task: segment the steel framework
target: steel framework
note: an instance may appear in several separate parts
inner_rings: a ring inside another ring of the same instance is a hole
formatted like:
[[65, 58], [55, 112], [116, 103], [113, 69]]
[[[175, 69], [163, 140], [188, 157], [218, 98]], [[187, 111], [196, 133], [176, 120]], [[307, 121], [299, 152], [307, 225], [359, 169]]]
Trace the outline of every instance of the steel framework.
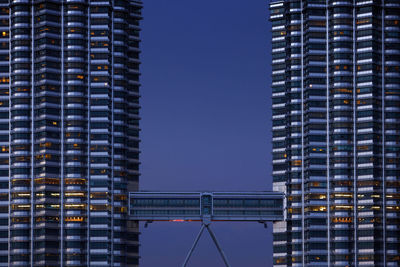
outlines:
[[275, 192], [131, 192], [129, 195], [129, 219], [136, 221], [145, 221], [147, 226], [148, 223], [155, 221], [201, 221], [201, 228], [181, 267], [186, 267], [195, 248], [204, 230], [207, 229], [214, 243], [226, 266], [230, 267], [227, 258], [214, 233], [211, 228], [211, 222], [216, 221], [236, 221], [259, 222], [265, 224], [269, 221], [278, 221], [283, 220], [284, 200], [284, 194]]

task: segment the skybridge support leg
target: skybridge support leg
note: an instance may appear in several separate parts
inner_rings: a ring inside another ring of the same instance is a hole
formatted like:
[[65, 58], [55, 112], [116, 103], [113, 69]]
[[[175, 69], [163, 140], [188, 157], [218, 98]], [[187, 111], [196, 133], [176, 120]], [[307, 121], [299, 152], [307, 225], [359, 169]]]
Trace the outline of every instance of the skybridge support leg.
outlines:
[[186, 267], [189, 260], [199, 240], [203, 232], [205, 227], [207, 227], [203, 224], [202, 224], [199, 234], [198, 234], [192, 247], [188, 253], [186, 258], [182, 266], [182, 267]]
[[224, 253], [216, 238], [216, 237], [210, 227], [210, 225], [206, 225], [206, 227], [216, 246], [221, 256], [222, 257], [226, 267], [230, 267], [230, 266]]
[[182, 266], [182, 267], [186, 267], [191, 256], [196, 247], [199, 240], [205, 228], [207, 228], [207, 229], [221, 256], [224, 262], [226, 267], [231, 267], [220, 245], [217, 240], [217, 239], [210, 226], [210, 222], [208, 221], [204, 222], [203, 222], [199, 233], [196, 238], [192, 247], [188, 253], [186, 258]]

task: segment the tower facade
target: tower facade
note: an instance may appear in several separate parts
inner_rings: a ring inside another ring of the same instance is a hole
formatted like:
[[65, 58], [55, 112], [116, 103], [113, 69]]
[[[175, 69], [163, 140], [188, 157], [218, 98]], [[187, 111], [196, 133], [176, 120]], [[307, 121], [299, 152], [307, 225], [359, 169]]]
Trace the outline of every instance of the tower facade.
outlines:
[[273, 177], [274, 190], [286, 192], [286, 220], [274, 224], [274, 266], [400, 266], [400, 209], [400, 27], [400, 0], [271, 0], [270, 5], [270, 18], [272, 25]]
[[142, 4], [140, 0], [59, 0], [45, 1], [12, 0], [0, 2], [0, 266], [136, 266], [138, 261], [138, 231], [136, 223], [127, 221], [127, 192], [136, 190], [138, 185], [139, 147], [139, 24]]

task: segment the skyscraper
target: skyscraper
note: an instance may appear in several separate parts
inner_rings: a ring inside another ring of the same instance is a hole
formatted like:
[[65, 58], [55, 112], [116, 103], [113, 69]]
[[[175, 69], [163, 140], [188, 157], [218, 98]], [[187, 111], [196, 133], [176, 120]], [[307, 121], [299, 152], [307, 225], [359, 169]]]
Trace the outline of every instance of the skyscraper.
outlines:
[[136, 266], [138, 261], [137, 224], [126, 221], [127, 203], [127, 192], [136, 190], [138, 185], [139, 129], [139, 22], [141, 18], [141, 0], [85, 0], [45, 1], [11, 0], [0, 2], [0, 266]]
[[274, 266], [400, 266], [400, 207], [400, 0], [272, 0], [270, 4], [270, 18], [272, 26], [273, 176], [274, 190], [286, 192], [286, 221], [274, 223]]

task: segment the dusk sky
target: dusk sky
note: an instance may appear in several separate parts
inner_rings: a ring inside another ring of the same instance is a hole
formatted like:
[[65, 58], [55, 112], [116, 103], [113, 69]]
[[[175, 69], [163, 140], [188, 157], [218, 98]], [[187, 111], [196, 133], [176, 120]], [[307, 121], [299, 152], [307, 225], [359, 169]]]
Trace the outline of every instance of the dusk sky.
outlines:
[[[268, 20], [268, 0], [144, 0], [142, 43], [141, 132], [141, 190], [180, 191], [252, 191], [271, 190], [271, 127], [270, 72], [270, 26]], [[140, 250], [142, 267], [175, 267], [181, 265], [200, 227], [200, 223], [153, 223], [147, 228], [141, 227], [141, 245]], [[249, 266], [253, 267], [272, 266], [272, 224], [267, 230], [259, 223], [214, 223], [212, 226], [232, 266]], [[224, 265], [206, 231], [188, 266], [193, 267], [216, 267]]]

